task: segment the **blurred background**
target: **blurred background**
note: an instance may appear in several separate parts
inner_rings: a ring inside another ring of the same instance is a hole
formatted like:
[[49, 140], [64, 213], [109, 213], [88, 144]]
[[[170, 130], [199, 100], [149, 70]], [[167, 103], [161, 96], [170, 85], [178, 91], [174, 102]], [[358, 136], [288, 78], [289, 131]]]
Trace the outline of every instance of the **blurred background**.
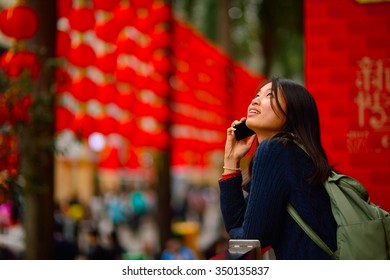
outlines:
[[356, 178], [366, 186], [373, 202], [390, 211], [390, 48], [390, 2], [385, 0], [218, 0], [100, 0], [22, 1], [0, 0], [0, 259], [208, 259], [226, 249], [228, 238], [220, 216], [218, 182], [222, 169], [226, 128], [236, 119], [246, 116], [246, 110], [259, 85], [273, 74], [303, 83], [315, 97], [320, 113], [323, 143], [331, 161], [340, 171]]

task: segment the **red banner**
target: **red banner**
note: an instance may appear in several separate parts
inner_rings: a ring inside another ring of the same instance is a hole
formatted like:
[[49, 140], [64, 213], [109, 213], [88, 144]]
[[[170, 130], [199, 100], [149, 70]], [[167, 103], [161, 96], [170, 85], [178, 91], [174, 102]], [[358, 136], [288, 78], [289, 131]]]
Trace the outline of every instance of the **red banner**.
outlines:
[[367, 188], [374, 203], [381, 205], [390, 211], [390, 76], [390, 6], [389, 2], [377, 3], [349, 0], [318, 1], [309, 0], [305, 2], [305, 75], [306, 85], [316, 98], [320, 112], [323, 139], [324, 145], [330, 157], [331, 162], [336, 165], [340, 172], [349, 174], [363, 183]]

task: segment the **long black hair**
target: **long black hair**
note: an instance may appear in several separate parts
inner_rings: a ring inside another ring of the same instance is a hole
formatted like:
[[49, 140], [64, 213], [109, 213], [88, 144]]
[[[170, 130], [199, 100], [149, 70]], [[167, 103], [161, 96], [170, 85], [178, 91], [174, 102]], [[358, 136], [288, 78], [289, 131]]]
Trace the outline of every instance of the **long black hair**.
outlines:
[[[316, 103], [310, 92], [303, 86], [298, 83], [291, 80], [274, 77], [267, 81], [272, 83], [272, 90], [274, 94], [275, 102], [278, 111], [282, 113], [286, 117], [286, 121], [280, 133], [277, 134], [273, 137], [296, 137], [302, 143], [313, 162], [315, 169], [314, 173], [308, 180], [312, 183], [324, 182], [331, 173], [332, 167], [329, 163], [327, 156], [321, 142], [319, 116]], [[280, 98], [284, 98], [286, 105], [285, 111], [280, 102]]]

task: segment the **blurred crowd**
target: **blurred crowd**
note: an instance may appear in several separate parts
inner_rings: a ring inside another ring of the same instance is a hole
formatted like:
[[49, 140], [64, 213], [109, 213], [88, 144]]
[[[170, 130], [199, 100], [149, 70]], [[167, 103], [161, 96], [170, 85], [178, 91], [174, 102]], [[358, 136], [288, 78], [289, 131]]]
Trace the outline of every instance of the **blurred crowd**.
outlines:
[[[54, 259], [63, 260], [92, 260], [175, 259], [208, 259], [226, 248], [227, 237], [223, 228], [219, 209], [218, 194], [216, 189], [208, 186], [194, 186], [190, 185], [180, 192], [173, 190], [172, 205], [173, 213], [172, 236], [164, 246], [160, 247], [158, 223], [156, 219], [157, 204], [155, 192], [152, 188], [144, 187], [123, 187], [93, 196], [88, 203], [82, 203], [76, 198], [60, 203], [56, 203], [54, 214], [54, 229], [53, 233], [54, 245]], [[10, 205], [3, 203], [0, 207], [0, 259], [23, 259], [24, 241], [24, 235], [23, 228], [20, 222], [10, 223], [9, 214]]]

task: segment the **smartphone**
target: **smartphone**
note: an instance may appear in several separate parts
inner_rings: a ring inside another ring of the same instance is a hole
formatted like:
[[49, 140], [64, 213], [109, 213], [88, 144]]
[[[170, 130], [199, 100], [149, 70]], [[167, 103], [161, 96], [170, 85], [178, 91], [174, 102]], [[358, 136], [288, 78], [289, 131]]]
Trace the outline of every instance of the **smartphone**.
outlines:
[[234, 128], [236, 128], [235, 132], [235, 136], [238, 141], [246, 138], [254, 134], [255, 134], [255, 132], [247, 127], [245, 121], [242, 122], [234, 126]]

